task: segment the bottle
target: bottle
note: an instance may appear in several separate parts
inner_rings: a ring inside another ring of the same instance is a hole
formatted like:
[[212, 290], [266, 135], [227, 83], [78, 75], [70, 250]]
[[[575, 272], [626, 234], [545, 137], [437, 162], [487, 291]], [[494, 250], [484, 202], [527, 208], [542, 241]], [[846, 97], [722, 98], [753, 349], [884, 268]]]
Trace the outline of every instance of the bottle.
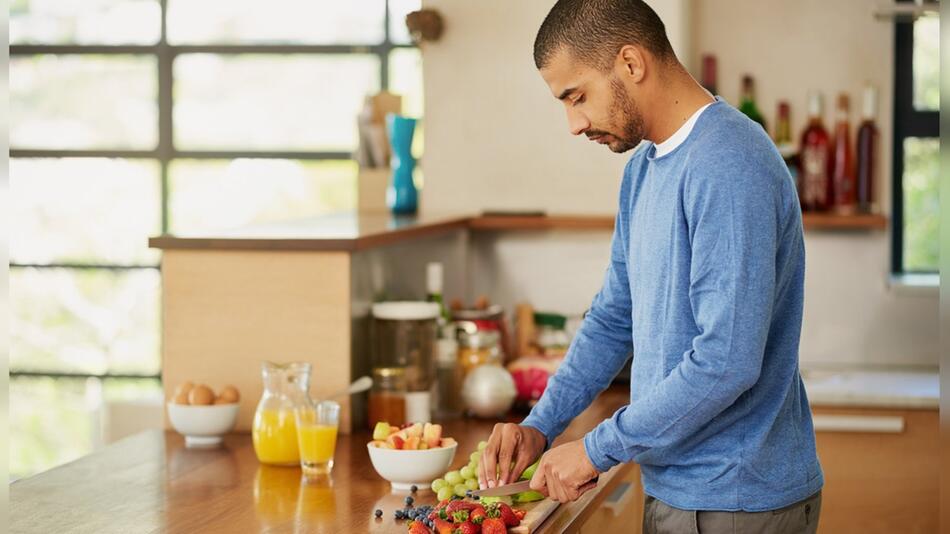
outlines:
[[755, 103], [755, 96], [754, 79], [749, 75], [744, 75], [742, 81], [742, 93], [739, 110], [744, 114], [767, 130], [766, 123], [764, 118], [759, 111]]
[[850, 124], [849, 120], [850, 102], [848, 95], [843, 93], [838, 95], [837, 104], [837, 115], [833, 145], [831, 171], [831, 178], [833, 195], [832, 206], [835, 212], [841, 214], [854, 214], [857, 210], [853, 150], [850, 139]]
[[715, 97], [717, 94], [717, 63], [716, 56], [710, 54], [702, 55], [701, 85]]
[[406, 405], [406, 397], [407, 391], [405, 373], [405, 369], [401, 367], [378, 367], [373, 369], [373, 385], [369, 394], [368, 417], [369, 428], [373, 429], [378, 422], [385, 422], [393, 425], [400, 426], [407, 422]]
[[450, 319], [449, 314], [444, 302], [443, 289], [444, 280], [443, 273], [443, 264], [439, 262], [431, 262], [427, 264], [426, 275], [427, 301], [439, 304], [439, 318], [438, 322], [441, 329]]
[[875, 209], [873, 191], [875, 179], [875, 172], [877, 152], [878, 132], [875, 120], [877, 109], [877, 90], [873, 87], [867, 86], [864, 90], [862, 121], [857, 133], [857, 169], [856, 178], [858, 211], [862, 213], [872, 213]]
[[463, 408], [461, 396], [462, 382], [462, 371], [458, 361], [458, 343], [456, 339], [449, 337], [436, 340], [436, 371], [434, 412], [436, 417], [440, 419], [450, 419], [458, 417], [462, 414]]
[[783, 159], [796, 186], [796, 190], [800, 188], [800, 176], [796, 154], [796, 148], [792, 141], [790, 119], [790, 106], [788, 102], [783, 100], [778, 103], [776, 128], [774, 134], [774, 140], [779, 152]]
[[822, 95], [816, 91], [809, 95], [808, 104], [809, 122], [802, 135], [800, 144], [801, 188], [799, 195], [803, 211], [823, 211], [829, 208], [831, 182], [829, 178], [830, 148], [830, 140], [822, 121], [823, 107]]

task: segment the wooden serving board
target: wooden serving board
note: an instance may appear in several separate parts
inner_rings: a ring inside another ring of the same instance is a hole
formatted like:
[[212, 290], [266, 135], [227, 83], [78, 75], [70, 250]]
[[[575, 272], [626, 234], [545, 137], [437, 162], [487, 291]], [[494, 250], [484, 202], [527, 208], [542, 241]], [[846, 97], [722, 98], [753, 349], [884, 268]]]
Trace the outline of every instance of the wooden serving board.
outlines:
[[558, 502], [546, 498], [540, 501], [529, 503], [512, 505], [516, 508], [522, 509], [526, 511], [526, 515], [518, 526], [509, 528], [508, 532], [512, 534], [530, 534], [537, 530], [540, 526], [554, 511], [559, 506]]

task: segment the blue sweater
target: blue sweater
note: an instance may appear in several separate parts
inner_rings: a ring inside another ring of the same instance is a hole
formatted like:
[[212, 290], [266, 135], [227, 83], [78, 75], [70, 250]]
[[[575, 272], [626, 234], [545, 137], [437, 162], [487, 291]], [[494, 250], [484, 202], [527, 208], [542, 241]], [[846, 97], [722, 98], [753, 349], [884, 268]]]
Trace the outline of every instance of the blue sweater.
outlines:
[[609, 264], [604, 281], [558, 372], [550, 379], [546, 392], [522, 424], [539, 429], [550, 442], [609, 385], [633, 351], [630, 402], [587, 434], [583, 444], [592, 463], [601, 473], [621, 462], [639, 463], [645, 492], [674, 507], [691, 510], [762, 511], [783, 507], [812, 495], [823, 486], [809, 406], [797, 363], [803, 304], [804, 252], [801, 217], [796, 190], [783, 160], [762, 128], [719, 99], [703, 112], [685, 141], [671, 152], [656, 159], [653, 143], [644, 143], [631, 157], [624, 172]]

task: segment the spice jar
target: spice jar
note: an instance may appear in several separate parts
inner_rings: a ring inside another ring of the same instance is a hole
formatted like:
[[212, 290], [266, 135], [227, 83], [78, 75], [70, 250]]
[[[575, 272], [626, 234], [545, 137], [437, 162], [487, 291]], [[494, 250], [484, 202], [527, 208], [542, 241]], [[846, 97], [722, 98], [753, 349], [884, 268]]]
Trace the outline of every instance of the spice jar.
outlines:
[[458, 359], [459, 365], [462, 369], [463, 380], [471, 370], [479, 366], [488, 364], [501, 365], [502, 359], [500, 345], [500, 333], [496, 330], [478, 330], [472, 331], [462, 330], [459, 334], [459, 344]]
[[392, 425], [400, 426], [406, 423], [406, 391], [405, 370], [401, 367], [382, 367], [373, 369], [373, 385], [369, 395], [368, 419], [370, 429], [374, 428], [377, 422], [386, 422]]

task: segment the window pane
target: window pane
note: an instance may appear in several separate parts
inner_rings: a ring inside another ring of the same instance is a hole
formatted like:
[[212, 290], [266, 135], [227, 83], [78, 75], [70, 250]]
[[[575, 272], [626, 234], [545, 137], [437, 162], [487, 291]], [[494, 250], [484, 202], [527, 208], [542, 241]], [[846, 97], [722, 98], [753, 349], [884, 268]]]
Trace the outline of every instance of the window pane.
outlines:
[[15, 44], [153, 44], [159, 40], [161, 19], [160, 4], [155, 0], [91, 0], [71, 1], [11, 0], [9, 21], [10, 43]]
[[170, 220], [173, 234], [192, 234], [210, 230], [232, 229], [248, 224], [307, 217], [354, 209], [356, 205], [356, 164], [351, 161], [311, 162], [264, 159], [240, 159], [232, 161], [208, 161], [182, 160], [174, 162], [171, 167]]
[[278, 56], [187, 54], [175, 60], [176, 100], [174, 112], [176, 145], [181, 149], [334, 150], [348, 151], [355, 148], [357, 140], [356, 118], [366, 95], [379, 91], [379, 59], [370, 55]]
[[914, 83], [914, 107], [919, 110], [939, 110], [939, 77], [940, 73], [939, 60], [939, 16], [929, 16], [918, 19], [914, 24], [914, 55], [913, 59]]
[[154, 374], [160, 370], [159, 345], [159, 272], [153, 269], [122, 271], [17, 268], [10, 271], [11, 333], [10, 370], [99, 373]]
[[62, 149], [153, 149], [157, 141], [157, 99], [156, 63], [154, 58], [145, 56], [76, 56], [39, 55], [28, 57], [10, 58], [10, 145], [17, 148]]
[[144, 399], [152, 401], [163, 398], [159, 380], [111, 380], [33, 377], [13, 377], [10, 381], [10, 403], [9, 472], [12, 479], [29, 476], [75, 459], [91, 452], [103, 441], [104, 404], [112, 401]]
[[270, 0], [265, 3], [255, 0], [169, 0], [168, 13], [168, 38], [172, 44], [233, 43], [377, 44], [384, 40], [384, 0], [317, 1], [313, 0]]
[[[403, 114], [411, 117], [422, 118], [424, 113], [422, 57], [418, 49], [396, 49], [391, 52], [389, 58], [389, 71], [390, 91], [403, 96]], [[416, 159], [422, 157], [424, 150], [424, 120], [420, 120], [416, 127], [411, 150]]]
[[158, 264], [159, 252], [147, 248], [147, 237], [160, 234], [161, 200], [159, 166], [154, 160], [86, 159], [11, 159], [12, 219], [17, 226], [11, 237], [11, 257], [15, 263], [32, 263]]
[[937, 271], [939, 256], [939, 197], [938, 176], [939, 138], [909, 138], [904, 140], [904, 170], [903, 179], [904, 201], [903, 257], [905, 271]]
[[399, 44], [408, 44], [412, 42], [405, 23], [406, 14], [421, 9], [421, 0], [389, 0], [390, 20], [390, 41]]

